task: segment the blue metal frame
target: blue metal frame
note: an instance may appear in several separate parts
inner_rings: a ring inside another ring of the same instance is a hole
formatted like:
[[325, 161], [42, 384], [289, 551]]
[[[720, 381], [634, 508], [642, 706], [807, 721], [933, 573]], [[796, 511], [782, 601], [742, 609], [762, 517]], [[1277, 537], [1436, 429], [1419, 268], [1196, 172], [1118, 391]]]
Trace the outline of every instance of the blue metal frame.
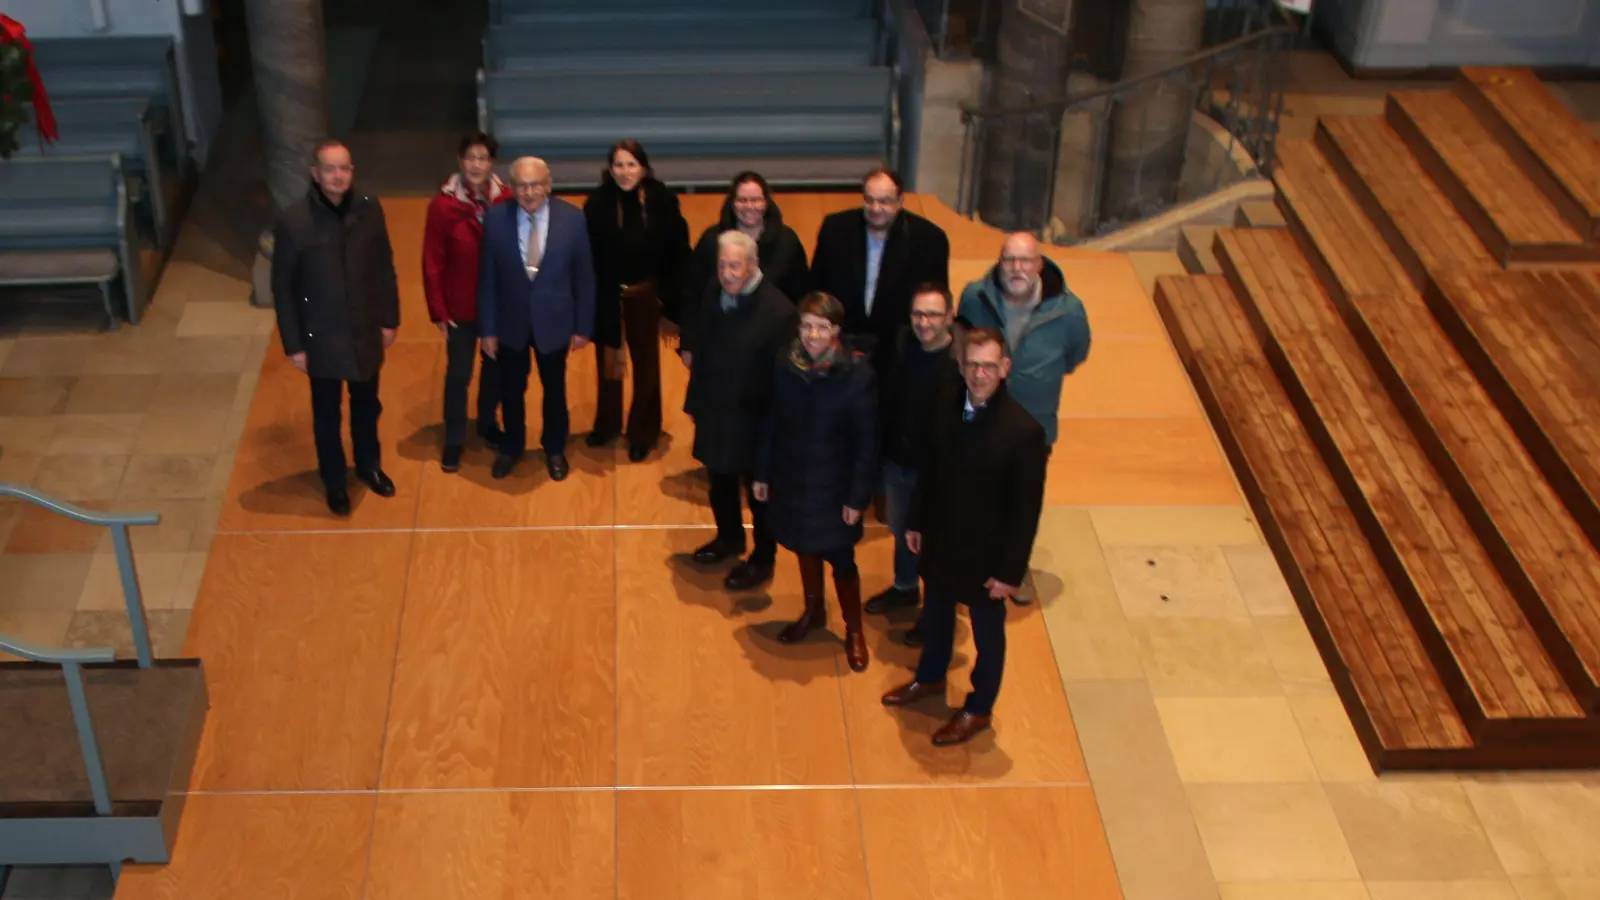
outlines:
[[[10, 483], [0, 483], [0, 497], [16, 497], [84, 524], [105, 526], [111, 529], [125, 607], [128, 615], [136, 655], [140, 668], [150, 668], [154, 662], [147, 621], [128, 532], [128, 527], [155, 525], [161, 520], [158, 513], [106, 513], [89, 510], [47, 496], [27, 487]], [[37, 651], [68, 655], [73, 651]], [[102, 661], [97, 659], [68, 661], [75, 663]], [[46, 662], [67, 662], [40, 659]]]

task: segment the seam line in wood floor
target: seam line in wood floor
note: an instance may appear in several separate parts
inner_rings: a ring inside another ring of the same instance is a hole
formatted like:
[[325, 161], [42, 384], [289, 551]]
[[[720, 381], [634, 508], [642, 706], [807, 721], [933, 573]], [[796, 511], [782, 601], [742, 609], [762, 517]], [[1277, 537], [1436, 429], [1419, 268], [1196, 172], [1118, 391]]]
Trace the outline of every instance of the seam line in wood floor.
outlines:
[[1091, 783], [1084, 781], [992, 782], [921, 784], [914, 783], [783, 785], [668, 785], [505, 787], [437, 788], [380, 788], [375, 790], [353, 789], [281, 790], [202, 790], [185, 792], [183, 796], [191, 797], [202, 796], [219, 797], [234, 796], [321, 796], [515, 793], [654, 792], [831, 791], [856, 790], [1061, 789], [1090, 789]]

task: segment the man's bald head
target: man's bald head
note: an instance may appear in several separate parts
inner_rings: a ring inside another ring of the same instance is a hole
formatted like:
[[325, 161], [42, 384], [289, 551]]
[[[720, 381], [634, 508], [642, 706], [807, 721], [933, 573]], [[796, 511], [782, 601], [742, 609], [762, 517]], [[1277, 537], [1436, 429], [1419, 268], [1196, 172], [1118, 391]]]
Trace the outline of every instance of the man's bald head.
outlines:
[[1043, 258], [1038, 242], [1034, 236], [1025, 232], [1017, 232], [1008, 236], [1003, 245], [999, 263], [1002, 283], [1008, 298], [1020, 301], [1031, 297], [1037, 287], [1043, 268]]
[[551, 172], [547, 164], [540, 158], [528, 156], [519, 158], [513, 162], [510, 171], [513, 189], [517, 202], [525, 211], [532, 213], [537, 211], [547, 202], [552, 186]]

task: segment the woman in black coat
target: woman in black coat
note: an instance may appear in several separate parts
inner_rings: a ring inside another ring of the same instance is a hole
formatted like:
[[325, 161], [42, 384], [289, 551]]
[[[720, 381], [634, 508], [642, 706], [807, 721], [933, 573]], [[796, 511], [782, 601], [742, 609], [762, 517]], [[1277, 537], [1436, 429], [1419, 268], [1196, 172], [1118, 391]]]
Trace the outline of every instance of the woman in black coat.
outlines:
[[795, 231], [784, 223], [780, 208], [773, 199], [765, 178], [752, 170], [734, 176], [718, 222], [703, 231], [695, 248], [685, 284], [684, 298], [688, 306], [696, 305], [717, 275], [718, 237], [724, 232], [738, 230], [753, 238], [758, 246], [759, 263], [765, 283], [775, 286], [792, 303], [796, 303], [810, 291], [810, 274], [804, 247]]
[[588, 197], [584, 207], [596, 277], [595, 341], [597, 345], [598, 396], [595, 423], [586, 443], [592, 447], [606, 446], [623, 432], [622, 347], [625, 338], [633, 367], [632, 404], [625, 423], [630, 460], [637, 462], [648, 456], [659, 440], [662, 424], [659, 348], [663, 303], [678, 301], [689, 256], [688, 227], [676, 195], [654, 176], [647, 154], [637, 141], [624, 140], [612, 145], [599, 187]]
[[870, 363], [839, 342], [845, 313], [839, 301], [826, 293], [809, 293], [800, 304], [799, 337], [777, 362], [772, 399], [756, 461], [754, 495], [768, 504], [768, 524], [776, 542], [799, 556], [805, 606], [802, 616], [783, 631], [778, 640], [791, 644], [826, 624], [822, 563], [830, 564], [846, 629], [846, 654], [851, 669], [860, 672], [869, 665], [861, 618], [860, 582], [853, 549], [862, 536], [862, 517], [876, 486], [879, 437], [876, 407], [876, 381]]

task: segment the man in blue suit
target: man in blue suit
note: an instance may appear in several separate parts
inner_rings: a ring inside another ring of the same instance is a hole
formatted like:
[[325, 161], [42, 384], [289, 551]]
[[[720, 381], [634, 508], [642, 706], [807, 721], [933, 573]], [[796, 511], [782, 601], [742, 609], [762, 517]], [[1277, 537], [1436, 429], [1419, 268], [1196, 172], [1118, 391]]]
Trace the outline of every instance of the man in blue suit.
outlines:
[[568, 352], [583, 349], [592, 338], [595, 307], [595, 279], [585, 219], [577, 207], [550, 196], [553, 179], [545, 161], [527, 156], [512, 164], [511, 183], [517, 203], [493, 206], [485, 215], [478, 295], [478, 321], [483, 352], [499, 362], [504, 433], [492, 474], [497, 480], [509, 476], [526, 448], [525, 394], [531, 368], [536, 364], [543, 391], [543, 425], [541, 441], [551, 479], [561, 482], [570, 472], [564, 449], [570, 427], [566, 398], [566, 364]]

